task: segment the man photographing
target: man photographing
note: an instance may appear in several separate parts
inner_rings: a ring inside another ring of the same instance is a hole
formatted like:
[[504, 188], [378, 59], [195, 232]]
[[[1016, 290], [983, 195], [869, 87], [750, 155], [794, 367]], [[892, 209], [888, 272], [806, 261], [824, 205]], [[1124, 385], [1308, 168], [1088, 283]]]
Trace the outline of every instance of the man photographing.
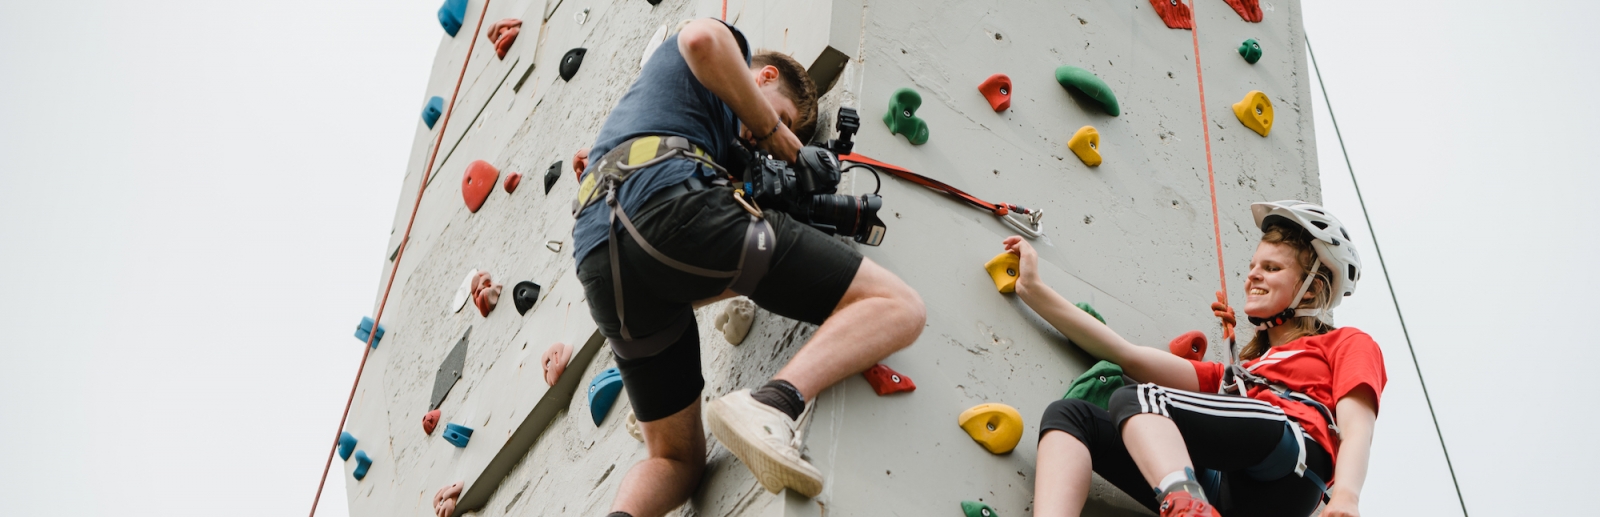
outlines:
[[777, 210], [761, 210], [727, 181], [740, 154], [739, 137], [785, 161], [795, 163], [816, 125], [816, 90], [803, 67], [788, 56], [771, 52], [751, 53], [741, 31], [714, 18], [692, 21], [661, 45], [607, 119], [589, 153], [589, 164], [580, 182], [574, 253], [591, 312], [602, 334], [608, 337], [650, 456], [630, 469], [617, 492], [612, 516], [660, 516], [684, 503], [699, 485], [705, 466], [706, 446], [701, 425], [700, 393], [704, 387], [694, 307], [741, 294], [773, 313], [820, 326], [807, 344], [768, 382], [754, 390], [739, 390], [707, 403], [706, 418], [714, 435], [773, 493], [785, 488], [813, 497], [823, 489], [822, 474], [800, 455], [801, 429], [818, 393], [912, 343], [922, 330], [926, 316], [920, 298], [905, 282], [842, 242]]

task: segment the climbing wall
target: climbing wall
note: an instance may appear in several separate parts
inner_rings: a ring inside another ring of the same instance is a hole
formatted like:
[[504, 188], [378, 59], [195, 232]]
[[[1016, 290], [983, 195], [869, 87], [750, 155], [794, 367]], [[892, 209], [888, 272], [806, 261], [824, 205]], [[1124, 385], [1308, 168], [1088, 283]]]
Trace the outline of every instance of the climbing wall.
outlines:
[[[1088, 1], [750, 0], [493, 0], [479, 29], [483, 0], [469, 0], [458, 36], [442, 35], [433, 73], [418, 99], [419, 114], [432, 96], [443, 97], [447, 112], [430, 128], [421, 116], [379, 284], [394, 286], [373, 299], [386, 333], [365, 366], [346, 427], [372, 464], [358, 481], [356, 460], [342, 461], [352, 515], [431, 515], [434, 493], [454, 481], [466, 481], [456, 515], [603, 515], [628, 467], [646, 456], [645, 447], [626, 432], [626, 394], [595, 425], [586, 391], [591, 380], [614, 363], [590, 320], [569, 250], [572, 151], [590, 145], [606, 114], [638, 73], [640, 57], [657, 32], [688, 18], [724, 16], [745, 31], [754, 46], [789, 52], [827, 83], [819, 139], [831, 137], [837, 106], [856, 107], [863, 121], [855, 152], [930, 176], [980, 197], [1044, 211], [1038, 247], [1044, 279], [1072, 301], [1091, 303], [1113, 328], [1135, 343], [1161, 348], [1182, 332], [1202, 329], [1212, 341], [1210, 359], [1221, 357], [1220, 332], [1206, 307], [1225, 282], [1236, 303], [1256, 236], [1247, 205], [1261, 200], [1320, 199], [1299, 2], [1259, 2], [1260, 23], [1249, 22], [1222, 0], [1187, 3], [1192, 30], [1168, 28], [1171, 0]], [[883, 362], [915, 380], [917, 390], [880, 397], [858, 376], [823, 393], [809, 432], [807, 455], [828, 477], [818, 499], [768, 494], [727, 450], [710, 439], [707, 478], [681, 515], [959, 515], [962, 500], [983, 501], [1005, 516], [1031, 512], [1038, 416], [1091, 361], [1010, 294], [1000, 294], [982, 266], [1015, 231], [993, 215], [926, 188], [884, 174], [881, 189], [888, 232], [881, 246], [860, 249], [917, 289], [928, 307], [928, 324], [917, 343]], [[726, 301], [699, 310], [707, 399], [763, 382], [805, 343], [815, 328], [758, 310], [749, 337], [735, 347], [710, 325]], [[974, 442], [956, 423], [959, 413], [981, 403], [1007, 403], [1022, 414], [1023, 438], [1014, 451], [996, 455]], [[928, 140], [916, 146], [882, 122], [894, 94], [903, 87], [917, 92]], [[496, 184], [475, 213], [464, 202], [463, 174], [476, 159], [524, 179], [513, 194]], [[483, 317], [470, 301], [458, 312], [452, 300], [467, 274], [476, 268], [508, 287], [499, 307]], [[1095, 97], [1063, 88], [1055, 74], [1065, 64], [1100, 78], [1115, 96], [1120, 114], [1112, 117]], [[1242, 123], [1233, 107], [1253, 91], [1263, 92], [1275, 115], [1266, 137]], [[1135, 502], [1097, 480], [1088, 515], [1143, 515]], [[555, 387], [545, 384], [539, 356], [557, 340], [573, 345], [571, 364]], [[501, 59], [483, 33], [502, 17], [522, 19], [521, 33]], [[1085, 125], [1095, 128], [1100, 165], [1089, 167], [1067, 144]], [[979, 87], [995, 73], [1009, 76], [1009, 107], [998, 113]], [[522, 280], [541, 285], [539, 301], [523, 316], [512, 306], [510, 288]], [[423, 432], [442, 366], [454, 381], [441, 400], [438, 430]], [[870, 192], [877, 186], [871, 173], [848, 173], [841, 191]], [[561, 76], [563, 55], [585, 47], [583, 63], [568, 81]], [[475, 430], [463, 448], [442, 436], [448, 422]], [[1238, 48], [1253, 37], [1263, 51], [1252, 65]], [[464, 337], [467, 344], [459, 368], [445, 362]], [[559, 178], [546, 194], [544, 172], [559, 160]]]

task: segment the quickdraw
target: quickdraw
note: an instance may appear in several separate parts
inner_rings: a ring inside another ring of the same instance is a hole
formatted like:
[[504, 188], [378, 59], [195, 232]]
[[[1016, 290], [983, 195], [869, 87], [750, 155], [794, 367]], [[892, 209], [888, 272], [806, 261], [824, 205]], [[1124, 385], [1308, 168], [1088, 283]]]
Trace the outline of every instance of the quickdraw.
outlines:
[[1009, 203], [986, 201], [945, 183], [922, 175], [901, 167], [883, 162], [856, 153], [840, 154], [838, 160], [871, 167], [923, 186], [955, 197], [973, 206], [989, 211], [1007, 224], [1030, 238], [1038, 238], [1044, 236], [1040, 221], [1043, 215], [1043, 210], [1030, 209]]

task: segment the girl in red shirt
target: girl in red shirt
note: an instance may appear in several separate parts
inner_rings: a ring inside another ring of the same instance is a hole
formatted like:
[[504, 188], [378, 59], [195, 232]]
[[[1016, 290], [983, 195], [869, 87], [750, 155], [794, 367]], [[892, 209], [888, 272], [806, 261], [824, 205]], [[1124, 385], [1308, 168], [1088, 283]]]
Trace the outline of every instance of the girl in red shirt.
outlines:
[[[1264, 234], [1250, 263], [1245, 310], [1258, 333], [1239, 353], [1237, 366], [1187, 360], [1158, 349], [1133, 345], [1043, 283], [1037, 272], [1037, 252], [1021, 237], [1006, 238], [1005, 249], [1021, 257], [1016, 294], [1043, 318], [1088, 353], [1121, 366], [1128, 377], [1145, 382], [1117, 389], [1105, 410], [1084, 400], [1066, 399], [1050, 404], [1043, 417], [1038, 452], [1034, 516], [1077, 516], [1089, 492], [1091, 470], [1163, 516], [1309, 516], [1328, 495], [1325, 517], [1355, 517], [1366, 472], [1378, 402], [1387, 378], [1378, 344], [1357, 328], [1333, 328], [1329, 311], [1353, 291], [1362, 266], [1341, 223], [1318, 205], [1296, 201], [1252, 204], [1253, 219]], [[1212, 307], [1225, 320], [1225, 337], [1232, 339], [1232, 310], [1222, 301]], [[1198, 480], [1196, 471], [1217, 473]], [[1298, 452], [1284, 463], [1284, 450]], [[1331, 490], [1315, 480], [1331, 481]]]

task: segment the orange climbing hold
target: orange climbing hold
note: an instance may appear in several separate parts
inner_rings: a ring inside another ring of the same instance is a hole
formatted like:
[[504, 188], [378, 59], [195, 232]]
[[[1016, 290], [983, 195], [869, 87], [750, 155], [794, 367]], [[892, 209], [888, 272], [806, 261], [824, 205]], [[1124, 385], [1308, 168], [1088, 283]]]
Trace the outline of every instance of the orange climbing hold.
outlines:
[[999, 293], [1011, 293], [1015, 291], [1015, 286], [1020, 270], [1020, 260], [1018, 256], [1009, 252], [1003, 252], [993, 258], [984, 265], [985, 269], [991, 276]]
[[1264, 137], [1268, 136], [1273, 123], [1274, 113], [1270, 99], [1262, 91], [1251, 91], [1240, 102], [1233, 105], [1233, 111], [1242, 124]]
[[1258, 0], [1224, 0], [1246, 21], [1256, 23], [1262, 22], [1263, 17], [1263, 13], [1259, 5]]
[[435, 409], [425, 414], [422, 420], [422, 425], [423, 429], [427, 435], [431, 435], [438, 423], [441, 416], [441, 410]]
[[514, 192], [520, 184], [522, 176], [520, 173], [509, 173], [503, 183], [504, 190], [509, 194], [514, 193]]
[[544, 378], [548, 386], [553, 386], [559, 379], [572, 356], [572, 350], [570, 346], [561, 342], [555, 342], [542, 355], [541, 361]]
[[521, 20], [513, 18], [506, 18], [492, 24], [486, 34], [487, 39], [494, 44], [497, 57], [502, 60], [520, 32]]
[[1173, 339], [1169, 344], [1169, 351], [1177, 356], [1196, 361], [1202, 360], [1208, 345], [1206, 337], [1202, 332], [1197, 330], [1187, 332]]
[[907, 392], [916, 390], [916, 384], [908, 377], [880, 363], [864, 371], [862, 375], [869, 383], [877, 395], [882, 396], [900, 392]]
[[1010, 105], [1013, 85], [1009, 77], [1004, 74], [994, 74], [980, 84], [977, 88], [987, 99], [994, 111], [999, 112], [1007, 110]]
[[1008, 405], [996, 403], [988, 403], [975, 406], [958, 415], [958, 423], [974, 440], [994, 454], [1004, 454], [1012, 451], [1019, 442], [1023, 432], [1023, 421], [1020, 413], [1014, 408]]
[[1083, 126], [1069, 139], [1068, 148], [1087, 165], [1091, 167], [1099, 166], [1102, 162], [1102, 158], [1098, 149], [1100, 142], [1100, 136], [1097, 130], [1091, 126]]
[[497, 304], [503, 289], [503, 285], [493, 282], [489, 273], [485, 271], [478, 271], [472, 282], [471, 296], [481, 315], [487, 317]]
[[498, 180], [499, 172], [495, 167], [484, 161], [478, 159], [467, 166], [463, 176], [462, 193], [466, 204], [470, 212], [474, 213], [479, 210], [492, 190]]
[[1169, 29], [1194, 29], [1191, 7], [1186, 5], [1183, 0], [1150, 0], [1151, 5]]

